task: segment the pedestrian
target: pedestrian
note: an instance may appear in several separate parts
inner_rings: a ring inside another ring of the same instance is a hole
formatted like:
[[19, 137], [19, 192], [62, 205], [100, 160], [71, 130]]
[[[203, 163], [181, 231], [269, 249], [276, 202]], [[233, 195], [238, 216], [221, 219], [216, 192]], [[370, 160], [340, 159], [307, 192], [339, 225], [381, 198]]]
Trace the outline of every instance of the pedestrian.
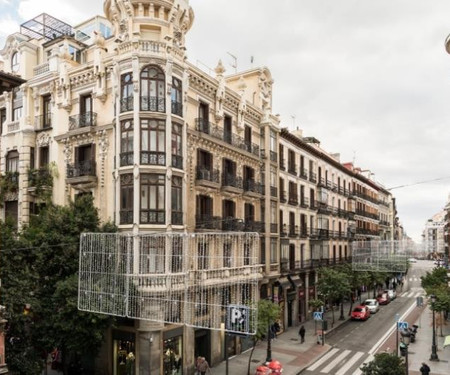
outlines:
[[425, 363], [423, 362], [421, 367], [420, 370], [421, 374], [425, 375], [429, 375], [431, 370], [429, 366]]
[[208, 362], [207, 362], [205, 357], [201, 357], [201, 359], [197, 369], [201, 375], [206, 375], [206, 373], [211, 374], [211, 371]]
[[304, 325], [302, 325], [299, 330], [299, 334], [301, 339], [301, 343], [304, 343], [305, 334], [305, 330]]
[[202, 360], [202, 357], [200, 356], [198, 356], [196, 360], [195, 368], [196, 370], [196, 374], [199, 375], [200, 373], [199, 367]]

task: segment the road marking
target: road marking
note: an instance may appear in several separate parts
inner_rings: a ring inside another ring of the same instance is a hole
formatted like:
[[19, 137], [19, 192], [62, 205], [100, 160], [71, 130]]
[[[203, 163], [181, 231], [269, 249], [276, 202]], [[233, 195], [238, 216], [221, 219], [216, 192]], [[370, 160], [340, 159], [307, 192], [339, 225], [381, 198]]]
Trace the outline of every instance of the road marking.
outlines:
[[327, 373], [332, 369], [340, 362], [351, 353], [351, 350], [346, 350], [342, 353], [320, 372], [323, 373]]
[[336, 374], [337, 375], [345, 375], [350, 368], [366, 353], [363, 352], [358, 352], [348, 361], [347, 361], [346, 365], [341, 368]]
[[336, 348], [335, 348], [333, 349], [321, 358], [311, 366], [307, 368], [307, 370], [312, 371], [313, 371], [323, 364], [323, 363], [331, 357], [337, 352], [340, 350]]
[[[374, 358], [374, 357], [371, 353], [364, 361], [361, 365], [360, 368], [364, 363], [368, 363], [371, 362]], [[359, 368], [351, 375], [361, 375], [362, 373], [361, 369]]]
[[[396, 323], [394, 323], [388, 330], [372, 348], [369, 352], [369, 354], [374, 354], [376, 351], [386, 340], [392, 333], [396, 328]], [[406, 316], [415, 308], [416, 304], [415, 300], [411, 305], [406, 311], [400, 318], [399, 321], [403, 321]]]

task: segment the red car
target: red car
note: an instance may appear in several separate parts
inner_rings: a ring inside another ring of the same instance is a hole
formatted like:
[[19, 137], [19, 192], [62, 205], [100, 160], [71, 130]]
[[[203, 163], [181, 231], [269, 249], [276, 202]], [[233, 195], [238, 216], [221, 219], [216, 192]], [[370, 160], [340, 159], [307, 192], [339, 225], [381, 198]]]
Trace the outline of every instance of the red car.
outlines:
[[377, 296], [377, 300], [379, 303], [379, 305], [387, 305], [390, 301], [390, 299], [388, 293], [382, 293]]
[[357, 305], [353, 310], [351, 314], [351, 319], [354, 320], [367, 320], [370, 316], [370, 311], [367, 307], [362, 305]]

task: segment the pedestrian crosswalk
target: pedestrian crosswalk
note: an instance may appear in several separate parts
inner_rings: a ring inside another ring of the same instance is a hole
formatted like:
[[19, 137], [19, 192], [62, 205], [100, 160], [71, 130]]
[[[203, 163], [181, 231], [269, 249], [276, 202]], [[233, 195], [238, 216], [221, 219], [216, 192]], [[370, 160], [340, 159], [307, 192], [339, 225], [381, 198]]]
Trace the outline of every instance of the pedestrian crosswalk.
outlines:
[[365, 363], [369, 362], [374, 359], [373, 355], [363, 352], [334, 348], [313, 364], [306, 369], [306, 373], [310, 373], [340, 375], [361, 375], [360, 367]]
[[400, 293], [400, 297], [411, 298], [413, 297], [414, 298], [421, 296], [424, 296], [424, 291], [420, 291], [415, 290], [411, 291], [407, 291], [401, 294]]

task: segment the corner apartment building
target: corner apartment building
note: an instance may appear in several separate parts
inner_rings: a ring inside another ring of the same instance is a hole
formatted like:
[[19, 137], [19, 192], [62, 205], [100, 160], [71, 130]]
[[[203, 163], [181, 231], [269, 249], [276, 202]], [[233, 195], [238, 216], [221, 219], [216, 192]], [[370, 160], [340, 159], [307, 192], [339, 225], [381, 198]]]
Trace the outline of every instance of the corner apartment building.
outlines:
[[[92, 194], [102, 220], [112, 220], [122, 232], [140, 233], [177, 231], [206, 233], [245, 231], [259, 233], [261, 270], [259, 296], [279, 303], [282, 309], [282, 327], [294, 326], [309, 318], [308, 300], [316, 296], [317, 267], [351, 261], [350, 240], [379, 238], [384, 220], [393, 228], [392, 205], [378, 205], [379, 201], [392, 202], [391, 195], [350, 165], [341, 164], [338, 157], [322, 150], [318, 141], [280, 128], [280, 119], [272, 113], [272, 77], [268, 68], [257, 68], [228, 76], [220, 61], [212, 77], [186, 60], [185, 38], [195, 17], [187, 0], [104, 0], [105, 17], [94, 17], [74, 27], [44, 13], [22, 25], [20, 32], [10, 35], [0, 53], [4, 61], [0, 74], [0, 170], [2, 177], [0, 217], [14, 220], [20, 227], [37, 214], [49, 195], [55, 204], [64, 204], [82, 194]], [[153, 373], [192, 374], [195, 356], [204, 355], [212, 365], [224, 359], [224, 334], [209, 330], [123, 319], [118, 327], [109, 331], [97, 365], [112, 374], [120, 374], [122, 361], [132, 352], [136, 355], [135, 374]], [[238, 354], [249, 347], [249, 339], [236, 337], [228, 340], [228, 355]], [[198, 249], [203, 253], [227, 259], [240, 249], [211, 247]], [[142, 272], [151, 273], [157, 271], [149, 264]], [[176, 367], [168, 353], [175, 353], [178, 359]], [[144, 257], [149, 250], [142, 246], [138, 249]], [[160, 269], [162, 273], [174, 270]]]

